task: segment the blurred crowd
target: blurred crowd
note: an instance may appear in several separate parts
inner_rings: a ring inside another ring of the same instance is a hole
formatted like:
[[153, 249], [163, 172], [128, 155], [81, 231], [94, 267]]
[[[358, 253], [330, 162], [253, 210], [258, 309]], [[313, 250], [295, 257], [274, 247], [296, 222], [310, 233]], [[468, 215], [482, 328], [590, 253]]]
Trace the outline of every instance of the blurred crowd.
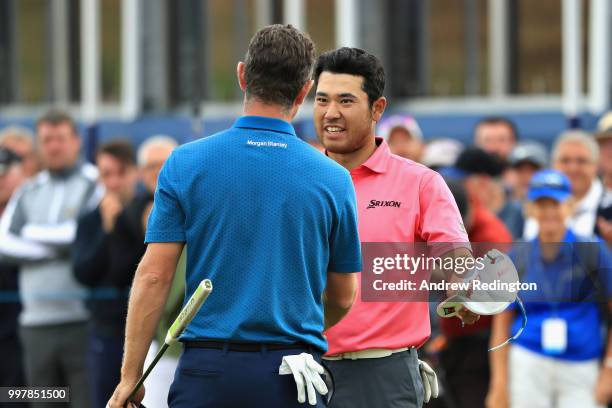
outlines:
[[[138, 263], [145, 250], [144, 235], [160, 168], [177, 144], [172, 137], [161, 135], [151, 136], [135, 151], [129, 139], [115, 139], [99, 146], [95, 156], [95, 166], [80, 159], [81, 139], [73, 119], [65, 113], [51, 110], [37, 121], [34, 134], [24, 127], [7, 127], [0, 134], [0, 297], [0, 341], [6, 356], [0, 366], [0, 386], [36, 385], [41, 386], [69, 386], [72, 407], [104, 407], [119, 382], [129, 289]], [[174, 372], [173, 366], [180, 351], [175, 349], [165, 356], [151, 381], [150, 406], [155, 406], [165, 399]], [[182, 305], [184, 289], [184, 261], [181, 261], [160, 327], [160, 339]]]
[[[13, 125], [0, 131], [0, 345], [4, 356], [0, 369], [0, 386], [35, 385], [69, 385], [73, 407], [104, 407], [119, 380], [129, 289], [137, 264], [144, 252], [144, 235], [159, 171], [176, 144], [175, 139], [162, 135], [151, 136], [135, 150], [129, 139], [116, 138], [97, 147], [94, 164], [81, 160], [81, 137], [71, 116], [52, 110], [37, 120], [34, 131]], [[377, 129], [394, 153], [439, 171], [446, 179], [460, 209], [471, 242], [494, 243], [541, 240], [566, 241], [568, 229], [579, 238], [612, 246], [612, 111], [602, 117], [594, 134], [571, 129], [558, 136], [550, 149], [536, 141], [521, 139], [516, 126], [504, 117], [484, 117], [474, 128], [473, 145], [465, 146], [453, 138], [426, 138], [415, 119], [405, 114], [385, 117]], [[566, 324], [579, 327], [581, 335], [590, 331], [598, 346], [585, 355], [573, 355], [569, 346], [555, 357], [541, 349], [525, 347], [525, 355], [499, 355], [500, 362], [491, 361], [487, 348], [497, 334], [507, 334], [520, 316], [513, 310], [500, 320], [484, 317], [471, 327], [462, 327], [457, 319], [432, 320], [432, 337], [422, 350], [438, 370], [443, 392], [441, 398], [428, 404], [443, 407], [502, 407], [507, 398], [529, 401], [536, 398], [528, 385], [506, 387], [520, 366], [545, 366], [547, 359], [589, 363], [552, 368], [586, 380], [582, 383], [575, 381], [563, 392], [571, 394], [564, 405], [562, 392], [536, 382], [537, 371], [521, 370], [522, 382], [531, 382], [551, 398], [538, 406], [596, 406], [596, 394], [610, 392], [612, 367], [604, 361], [606, 312], [597, 310], [595, 319], [585, 310]], [[149, 380], [144, 404], [149, 407], [163, 406], [180, 349], [166, 355]], [[184, 263], [180, 262], [160, 329], [160, 339], [182, 304], [184, 288]], [[553, 204], [537, 199], [548, 196], [541, 191], [556, 196]], [[608, 389], [599, 383], [609, 381]]]

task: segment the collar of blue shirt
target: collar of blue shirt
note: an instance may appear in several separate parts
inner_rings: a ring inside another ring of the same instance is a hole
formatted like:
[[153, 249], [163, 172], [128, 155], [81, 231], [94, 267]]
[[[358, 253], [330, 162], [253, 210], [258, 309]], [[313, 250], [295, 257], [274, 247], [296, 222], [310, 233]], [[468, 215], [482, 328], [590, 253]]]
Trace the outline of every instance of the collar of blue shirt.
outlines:
[[[569, 229], [567, 229], [563, 240], [560, 246], [560, 250], [555, 259], [556, 262], [562, 258], [560, 257], [571, 255], [573, 251], [573, 244], [577, 242], [577, 239], [574, 233]], [[540, 244], [539, 240], [536, 236], [531, 242], [532, 248], [530, 254], [530, 259], [539, 259], [540, 255]]]
[[296, 136], [295, 131], [291, 123], [275, 118], [259, 116], [242, 116], [236, 120], [236, 121], [232, 127], [246, 129], [256, 129], [284, 133], [291, 135]]

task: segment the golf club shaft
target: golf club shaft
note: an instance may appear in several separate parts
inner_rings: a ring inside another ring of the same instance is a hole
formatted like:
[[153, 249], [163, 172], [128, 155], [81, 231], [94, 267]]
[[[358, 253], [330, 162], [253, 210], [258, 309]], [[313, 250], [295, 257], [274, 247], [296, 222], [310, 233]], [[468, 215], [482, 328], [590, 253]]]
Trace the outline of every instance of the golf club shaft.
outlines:
[[131, 392], [124, 406], [130, 403], [152, 370], [161, 358], [169, 346], [178, 340], [180, 335], [195, 316], [206, 299], [212, 290], [212, 284], [209, 279], [204, 279], [191, 296], [171, 326], [168, 330], [164, 343], [159, 350], [153, 360], [149, 365]]
[[134, 387], [127, 400], [126, 404], [132, 401], [138, 391], [152, 370], [159, 361], [169, 346], [165, 342], [155, 356], [153, 360], [149, 365], [137, 383]]

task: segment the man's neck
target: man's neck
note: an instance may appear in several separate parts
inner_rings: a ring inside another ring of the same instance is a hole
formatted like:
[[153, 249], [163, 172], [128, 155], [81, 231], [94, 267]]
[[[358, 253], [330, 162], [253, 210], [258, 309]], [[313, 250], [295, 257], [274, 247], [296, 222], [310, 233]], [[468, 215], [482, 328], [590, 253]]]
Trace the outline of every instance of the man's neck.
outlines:
[[49, 169], [47, 169], [52, 176], [61, 178], [65, 178], [71, 175], [79, 164], [79, 160], [78, 159], [70, 164], [69, 164], [64, 167], [56, 169], [47, 168]]
[[541, 231], [539, 235], [539, 239], [541, 243], [547, 243], [562, 242], [565, 237], [566, 232], [564, 228], [556, 231]]
[[507, 201], [506, 197], [506, 193], [502, 185], [498, 183], [493, 183], [488, 195], [487, 206], [492, 213], [497, 214], [505, 207]]
[[566, 231], [564, 230], [560, 230], [556, 231], [552, 231], [540, 232], [539, 236], [540, 246], [540, 250], [542, 258], [547, 261], [551, 261], [555, 259], [559, 252], [561, 248], [562, 243], [565, 237]]
[[375, 138], [373, 135], [364, 146], [358, 150], [350, 153], [334, 153], [327, 150], [327, 155], [334, 160], [350, 171], [351, 170], [359, 166], [368, 160], [372, 155], [375, 151], [377, 147]]
[[593, 186], [593, 183], [596, 181], [594, 181], [589, 184], [589, 185], [585, 190], [579, 191], [573, 191], [573, 196], [575, 201], [578, 202], [582, 201], [588, 194]]
[[281, 107], [274, 105], [265, 104], [257, 101], [245, 101], [243, 109], [243, 115], [248, 116], [257, 116], [273, 118], [282, 120], [287, 122], [291, 122], [294, 116], [293, 111], [284, 111]]

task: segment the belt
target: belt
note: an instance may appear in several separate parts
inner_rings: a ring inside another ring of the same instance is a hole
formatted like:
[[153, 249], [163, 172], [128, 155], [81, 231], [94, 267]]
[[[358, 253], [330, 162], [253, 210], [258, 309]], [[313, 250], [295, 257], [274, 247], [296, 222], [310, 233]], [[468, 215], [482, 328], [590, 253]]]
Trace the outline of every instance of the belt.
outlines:
[[268, 343], [235, 342], [219, 341], [213, 341], [187, 340], [183, 342], [186, 348], [193, 348], [216, 349], [241, 352], [259, 352], [265, 350], [287, 350], [296, 349], [319, 350], [305, 343], [292, 343], [288, 344]]
[[323, 360], [338, 360], [349, 359], [354, 360], [361, 359], [365, 359], [382, 358], [390, 356], [394, 354], [414, 349], [414, 347], [405, 347], [391, 350], [389, 349], [369, 349], [353, 352], [340, 353], [335, 355], [323, 356]]

